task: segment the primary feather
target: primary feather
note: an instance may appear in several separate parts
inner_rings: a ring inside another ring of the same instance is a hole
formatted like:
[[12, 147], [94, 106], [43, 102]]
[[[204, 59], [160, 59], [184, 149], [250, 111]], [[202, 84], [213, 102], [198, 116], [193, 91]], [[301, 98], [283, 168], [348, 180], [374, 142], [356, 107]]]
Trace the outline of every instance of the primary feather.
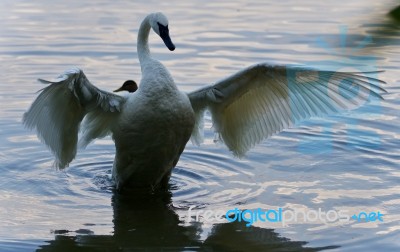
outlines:
[[125, 98], [99, 89], [90, 83], [84, 74], [80, 69], [71, 69], [62, 75], [54, 82], [39, 79], [40, 82], [50, 85], [43, 89], [30, 108], [23, 116], [23, 122], [27, 128], [35, 129], [39, 137], [51, 150], [56, 158], [56, 167], [63, 168], [67, 166], [74, 158], [76, 154], [77, 148], [78, 133], [82, 119], [86, 116], [86, 125], [82, 141], [82, 145], [86, 145], [92, 140], [98, 137], [103, 137], [110, 133], [111, 122], [121, 109], [125, 101]]
[[211, 112], [213, 125], [222, 140], [235, 155], [242, 157], [252, 147], [264, 139], [293, 125], [297, 122], [313, 116], [320, 116], [333, 113], [340, 110], [353, 108], [374, 97], [381, 98], [380, 93], [385, 91], [378, 85], [385, 82], [370, 77], [364, 76], [360, 73], [351, 73], [324, 71], [300, 67], [276, 66], [265, 64], [257, 64], [241, 71], [215, 84], [190, 93], [189, 97], [196, 114], [196, 126], [192, 136], [194, 143], [200, 143], [202, 138], [202, 117], [206, 108]]

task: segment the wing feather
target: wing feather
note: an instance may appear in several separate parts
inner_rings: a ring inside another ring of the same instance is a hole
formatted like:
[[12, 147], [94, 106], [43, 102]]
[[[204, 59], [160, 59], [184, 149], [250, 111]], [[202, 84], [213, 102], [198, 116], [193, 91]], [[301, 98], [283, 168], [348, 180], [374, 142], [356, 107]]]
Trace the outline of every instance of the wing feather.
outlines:
[[28, 111], [23, 115], [23, 123], [27, 128], [36, 130], [39, 139], [47, 145], [56, 157], [55, 165], [60, 168], [64, 168], [74, 159], [77, 149], [78, 134], [82, 119], [88, 114], [83, 132], [83, 145], [85, 146], [92, 140], [97, 137], [102, 137], [108, 134], [110, 130], [110, 124], [125, 101], [125, 98], [108, 92], [103, 91], [92, 85], [80, 69], [72, 69], [59, 76], [55, 82], [39, 79], [40, 82], [49, 85], [41, 90], [38, 96], [32, 104]]
[[[381, 72], [344, 72], [322, 71], [301, 67], [273, 66], [265, 64], [258, 64], [245, 69], [215, 84], [190, 93], [189, 97], [197, 116], [197, 120], [201, 120], [205, 109], [211, 112], [214, 127], [221, 139], [236, 156], [242, 156], [252, 147], [264, 139], [285, 129], [292, 126], [297, 122], [315, 116], [321, 116], [334, 113], [344, 109], [354, 108], [375, 97], [382, 99], [381, 93], [387, 92], [380, 86], [386, 82], [365, 75]], [[198, 144], [201, 139], [200, 135], [201, 127], [196, 126], [191, 139]]]

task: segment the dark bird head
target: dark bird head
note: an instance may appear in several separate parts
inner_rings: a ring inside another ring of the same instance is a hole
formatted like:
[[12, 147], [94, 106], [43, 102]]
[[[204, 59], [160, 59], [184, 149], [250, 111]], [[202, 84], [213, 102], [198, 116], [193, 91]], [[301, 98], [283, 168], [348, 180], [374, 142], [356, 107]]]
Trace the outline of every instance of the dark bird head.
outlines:
[[114, 92], [127, 91], [131, 93], [135, 92], [138, 88], [138, 87], [135, 81], [131, 80], [126, 80], [128, 81], [125, 81], [121, 87], [113, 91]]

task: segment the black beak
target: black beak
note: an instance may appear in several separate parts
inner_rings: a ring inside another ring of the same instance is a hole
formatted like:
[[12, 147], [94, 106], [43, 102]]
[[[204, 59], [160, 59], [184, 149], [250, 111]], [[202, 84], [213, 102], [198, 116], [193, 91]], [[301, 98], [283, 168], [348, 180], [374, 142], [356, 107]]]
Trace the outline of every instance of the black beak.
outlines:
[[164, 43], [166, 46], [170, 51], [174, 51], [175, 49], [175, 45], [173, 44], [169, 35], [169, 31], [168, 26], [164, 26], [159, 23], [158, 24], [159, 28], [160, 36], [164, 42]]
[[172, 42], [170, 37], [168, 36], [164, 37], [162, 37], [163, 40], [165, 44], [170, 51], [174, 51], [175, 50], [175, 46]]

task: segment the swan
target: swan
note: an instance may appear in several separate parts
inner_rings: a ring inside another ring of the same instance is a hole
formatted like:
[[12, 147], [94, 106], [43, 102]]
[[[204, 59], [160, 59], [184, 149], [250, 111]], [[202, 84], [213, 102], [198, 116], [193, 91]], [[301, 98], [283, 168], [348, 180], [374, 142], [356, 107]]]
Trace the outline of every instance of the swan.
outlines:
[[219, 138], [236, 157], [243, 157], [251, 147], [274, 134], [292, 126], [297, 122], [315, 116], [320, 116], [356, 107], [373, 97], [382, 98], [381, 94], [386, 92], [380, 85], [383, 81], [368, 76], [368, 72], [344, 72], [322, 71], [310, 68], [296, 66], [272, 65], [265, 63], [255, 64], [213, 84], [188, 93], [181, 92], [177, 87], [170, 73], [162, 63], [151, 56], [148, 43], [149, 34], [151, 29], [160, 36], [167, 48], [172, 51], [176, 49], [170, 38], [167, 17], [159, 12], [147, 15], [141, 23], [137, 40], [137, 49], [142, 75], [139, 87], [132, 92], [121, 95], [99, 89], [90, 82], [82, 70], [76, 68], [67, 71], [54, 81], [38, 80], [48, 85], [43, 89], [23, 116], [23, 124], [29, 129], [34, 129], [40, 140], [46, 144], [55, 156], [55, 167], [66, 168], [75, 157], [78, 146], [85, 147], [95, 139], [111, 135], [115, 144], [116, 152], [113, 164], [112, 175], [118, 190], [131, 187], [156, 189], [167, 186], [171, 173], [190, 138], [194, 144], [200, 144], [203, 140], [203, 119], [205, 111], [210, 111], [214, 129]]

